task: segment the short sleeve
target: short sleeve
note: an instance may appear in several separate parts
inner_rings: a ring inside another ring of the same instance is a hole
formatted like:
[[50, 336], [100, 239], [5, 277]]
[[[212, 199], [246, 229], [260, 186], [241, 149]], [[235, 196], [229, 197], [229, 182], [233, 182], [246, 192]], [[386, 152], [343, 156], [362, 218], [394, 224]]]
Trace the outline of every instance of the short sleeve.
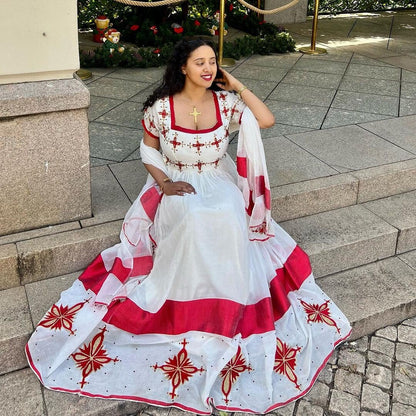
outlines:
[[145, 131], [153, 138], [158, 139], [160, 134], [159, 131], [159, 118], [157, 108], [158, 102], [156, 101], [151, 107], [147, 107], [144, 111], [143, 115], [142, 124]]
[[241, 121], [241, 117], [243, 112], [246, 107], [246, 105], [239, 95], [233, 93], [229, 93], [229, 97], [230, 101], [229, 105], [231, 110], [230, 113], [230, 117], [231, 117], [229, 125], [229, 132], [231, 133], [239, 129]]

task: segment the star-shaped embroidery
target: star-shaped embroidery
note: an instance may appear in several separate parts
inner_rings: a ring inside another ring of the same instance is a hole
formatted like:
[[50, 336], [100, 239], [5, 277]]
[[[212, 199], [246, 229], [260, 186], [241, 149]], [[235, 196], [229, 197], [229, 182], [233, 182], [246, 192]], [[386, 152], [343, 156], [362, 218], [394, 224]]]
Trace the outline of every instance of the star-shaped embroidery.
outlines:
[[293, 383], [294, 383], [297, 389], [301, 389], [297, 382], [297, 377], [295, 373], [296, 361], [296, 355], [299, 351], [301, 347], [292, 348], [278, 338], [276, 340], [276, 348], [274, 368], [273, 368], [275, 372], [284, 375]]
[[337, 325], [335, 321], [331, 318], [328, 303], [329, 305], [330, 299], [321, 305], [315, 304], [309, 304], [300, 299], [300, 301], [308, 317], [307, 322], [320, 323], [324, 323], [330, 326], [334, 326], [339, 334], [340, 330]]

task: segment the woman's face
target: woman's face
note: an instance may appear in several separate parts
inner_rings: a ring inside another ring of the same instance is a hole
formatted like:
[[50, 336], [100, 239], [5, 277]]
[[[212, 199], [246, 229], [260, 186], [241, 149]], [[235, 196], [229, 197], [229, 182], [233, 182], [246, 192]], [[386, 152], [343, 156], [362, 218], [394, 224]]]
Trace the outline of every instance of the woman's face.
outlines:
[[203, 45], [194, 50], [190, 55], [186, 63], [182, 68], [182, 70], [186, 76], [185, 83], [195, 87], [200, 87], [209, 88], [213, 82], [217, 73], [217, 63], [214, 50], [209, 45]]

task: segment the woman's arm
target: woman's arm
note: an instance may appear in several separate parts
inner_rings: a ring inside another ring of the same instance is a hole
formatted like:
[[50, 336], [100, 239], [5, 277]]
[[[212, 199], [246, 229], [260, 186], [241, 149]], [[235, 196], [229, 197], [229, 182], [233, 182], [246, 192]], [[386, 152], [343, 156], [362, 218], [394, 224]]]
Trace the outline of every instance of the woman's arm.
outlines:
[[250, 109], [256, 118], [260, 128], [268, 128], [272, 127], [275, 123], [275, 119], [273, 114], [265, 104], [252, 92], [242, 83], [232, 75], [223, 69], [221, 68], [223, 74], [223, 78], [217, 85], [221, 88], [228, 91], [232, 91], [233, 90], [239, 93], [241, 97], [244, 102]]
[[[196, 193], [194, 187], [188, 183], [180, 181], [172, 182], [170, 178], [162, 171], [154, 166], [150, 164], [144, 164], [145, 167], [150, 174], [155, 180], [165, 195], [182, 195], [186, 193]], [[148, 133], [144, 132], [144, 136], [143, 140], [145, 145], [152, 147], [157, 150], [159, 150], [160, 144], [159, 139], [156, 139], [150, 136]]]

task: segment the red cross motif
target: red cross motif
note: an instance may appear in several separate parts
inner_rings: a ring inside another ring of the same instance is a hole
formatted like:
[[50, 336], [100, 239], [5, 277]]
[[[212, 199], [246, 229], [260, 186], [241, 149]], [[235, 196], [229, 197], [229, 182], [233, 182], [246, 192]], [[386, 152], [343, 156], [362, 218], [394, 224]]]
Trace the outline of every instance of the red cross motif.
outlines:
[[221, 388], [224, 395], [224, 400], [226, 404], [230, 403], [228, 397], [234, 384], [242, 373], [246, 371], [252, 371], [251, 366], [246, 364], [246, 361], [242, 354], [240, 345], [235, 355], [226, 365], [221, 371], [220, 374], [221, 378], [223, 379]]
[[167, 109], [163, 109], [160, 113], [159, 111], [159, 115], [163, 118], [166, 118], [168, 115], [167, 111], [165, 110]]
[[176, 165], [180, 171], [181, 171], [184, 166], [184, 164], [183, 164], [179, 161], [175, 163], [177, 164]]
[[182, 144], [182, 143], [177, 141], [177, 137], [175, 134], [174, 138], [175, 139], [169, 142], [173, 145], [174, 149], [175, 151], [177, 146]]
[[229, 108], [225, 107], [222, 109], [222, 113], [227, 117], [228, 115], [229, 110], [230, 112]]
[[70, 355], [76, 363], [77, 367], [82, 370], [82, 379], [79, 383], [82, 389], [87, 382], [85, 380], [91, 373], [99, 370], [104, 365], [112, 361], [115, 363], [119, 361], [117, 358], [109, 358], [105, 349], [103, 349], [104, 333], [107, 331], [105, 326], [99, 330], [102, 332], [97, 333], [89, 344], [86, 344], [76, 352]]
[[181, 343], [182, 347], [183, 346], [176, 356], [168, 359], [163, 365], [159, 366], [156, 364], [151, 367], [155, 370], [160, 369], [164, 372], [167, 379], [171, 381], [172, 385], [172, 391], [168, 393], [173, 400], [177, 396], [176, 389], [182, 384], [188, 381], [194, 374], [198, 372], [202, 373], [205, 369], [201, 367], [199, 369], [193, 365], [189, 358], [186, 350], [186, 346], [188, 343], [185, 338]]
[[204, 143], [200, 143], [198, 138], [196, 142], [197, 143], [192, 144], [192, 148], [193, 147], [197, 148], [197, 152], [199, 155], [201, 151], [200, 148], [206, 145]]
[[220, 99], [225, 100], [226, 99], [226, 95], [224, 93], [220, 93]]
[[205, 164], [200, 161], [197, 161], [199, 162], [195, 165], [197, 166], [199, 171], [203, 170], [202, 169], [202, 166]]
[[219, 144], [223, 141], [221, 140], [217, 140], [219, 139], [215, 137], [215, 141], [211, 143], [211, 145], [215, 145], [217, 148], [217, 149], [219, 148]]

